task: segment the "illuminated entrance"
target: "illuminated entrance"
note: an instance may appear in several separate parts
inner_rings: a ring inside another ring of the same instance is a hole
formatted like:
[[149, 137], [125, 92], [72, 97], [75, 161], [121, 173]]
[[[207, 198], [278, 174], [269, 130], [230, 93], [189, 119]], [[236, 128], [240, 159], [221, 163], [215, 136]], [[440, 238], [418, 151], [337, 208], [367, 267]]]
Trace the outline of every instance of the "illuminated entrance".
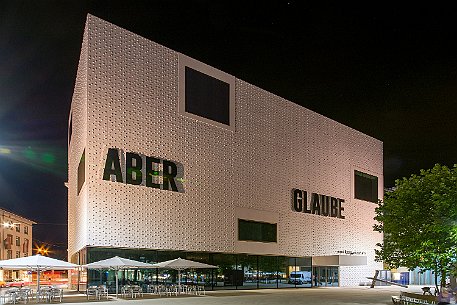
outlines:
[[334, 286], [338, 286], [339, 284], [339, 276], [338, 267], [334, 266], [320, 266], [318, 267], [313, 267], [313, 286], [317, 287], [321, 286], [325, 286], [329, 287]]

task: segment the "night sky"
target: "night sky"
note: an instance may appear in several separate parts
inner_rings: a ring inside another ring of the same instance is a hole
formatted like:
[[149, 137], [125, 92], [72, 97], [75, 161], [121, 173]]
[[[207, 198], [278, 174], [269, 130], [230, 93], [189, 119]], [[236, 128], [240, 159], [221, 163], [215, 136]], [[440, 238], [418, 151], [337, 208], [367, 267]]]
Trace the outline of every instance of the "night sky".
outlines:
[[393, 186], [396, 179], [430, 168], [436, 163], [452, 166], [457, 160], [456, 128], [457, 102], [457, 11], [449, 7], [421, 6], [391, 5], [386, 2], [364, 6], [344, 5], [320, 7], [298, 1], [63, 1], [11, 1], [0, 1], [0, 206], [36, 221], [34, 236], [39, 242], [46, 242], [55, 250], [66, 250], [67, 190], [63, 183], [67, 180], [67, 124], [86, 16], [89, 13], [220, 69], [250, 83], [376, 138], [384, 142], [384, 178], [386, 187]]

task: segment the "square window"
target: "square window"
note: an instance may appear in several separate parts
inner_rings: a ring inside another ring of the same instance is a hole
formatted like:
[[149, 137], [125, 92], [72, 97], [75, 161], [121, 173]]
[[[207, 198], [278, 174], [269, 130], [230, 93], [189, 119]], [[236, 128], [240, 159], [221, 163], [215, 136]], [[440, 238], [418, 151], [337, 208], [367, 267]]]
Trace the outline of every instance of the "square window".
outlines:
[[179, 112], [186, 116], [224, 129], [235, 130], [235, 77], [181, 54], [179, 57]]
[[378, 200], [378, 177], [367, 174], [356, 170], [355, 173], [354, 178], [355, 194], [355, 198], [358, 199], [376, 203]]
[[230, 125], [230, 109], [229, 105], [230, 85], [227, 83], [205, 74], [186, 66], [185, 69], [185, 111], [226, 125]]

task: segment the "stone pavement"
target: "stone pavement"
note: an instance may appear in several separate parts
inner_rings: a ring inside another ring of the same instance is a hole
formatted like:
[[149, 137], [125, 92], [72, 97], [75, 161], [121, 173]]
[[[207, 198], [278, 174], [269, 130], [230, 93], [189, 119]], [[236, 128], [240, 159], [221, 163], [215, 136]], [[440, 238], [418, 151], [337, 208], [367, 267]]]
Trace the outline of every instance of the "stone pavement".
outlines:
[[[380, 305], [392, 305], [391, 296], [400, 294], [400, 291], [406, 291], [418, 293], [422, 293], [421, 286], [409, 286], [409, 288], [404, 288], [396, 286], [368, 288], [370, 286], [362, 286], [358, 287], [323, 287], [307, 289], [271, 289], [249, 290], [237, 290], [209, 291], [203, 296], [175, 296], [149, 297], [133, 299], [118, 299], [112, 298], [108, 301], [94, 301], [89, 303], [115, 303], [115, 305], [156, 305], [160, 304], [169, 305], [261, 305], [309, 305], [313, 304], [324, 305], [359, 305], [363, 304]], [[71, 305], [82, 304], [88, 305], [84, 298], [80, 298], [80, 303], [73, 301]], [[66, 302], [66, 296], [63, 301]]]

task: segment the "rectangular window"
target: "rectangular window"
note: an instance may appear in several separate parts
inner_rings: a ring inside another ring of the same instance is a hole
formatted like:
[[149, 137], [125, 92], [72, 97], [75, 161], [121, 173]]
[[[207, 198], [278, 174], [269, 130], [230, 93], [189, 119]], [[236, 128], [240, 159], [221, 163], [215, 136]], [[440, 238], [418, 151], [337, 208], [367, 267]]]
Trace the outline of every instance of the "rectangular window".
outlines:
[[84, 150], [78, 166], [78, 170], [77, 185], [78, 186], [77, 193], [79, 195], [81, 189], [85, 181], [85, 150]]
[[29, 240], [26, 238], [24, 238], [23, 249], [22, 249], [24, 253], [27, 253], [28, 251], [29, 244]]
[[11, 249], [13, 242], [13, 235], [9, 234], [7, 234], [7, 238], [4, 241], [5, 245], [5, 249]]
[[273, 242], [277, 242], [277, 223], [273, 224], [269, 223], [253, 221], [249, 220], [238, 219], [238, 240], [243, 241]]
[[355, 198], [358, 199], [376, 203], [378, 200], [378, 177], [367, 174], [356, 170], [354, 179], [355, 189]]
[[230, 88], [229, 84], [220, 80], [200, 72], [188, 67], [185, 67], [185, 111], [226, 125], [230, 125]]
[[21, 256], [20, 255], [20, 251], [16, 251], [16, 258], [20, 258]]
[[7, 259], [12, 259], [12, 250], [7, 250]]
[[20, 232], [20, 224], [16, 224], [15, 227], [16, 228], [16, 232]]
[[18, 235], [16, 238], [16, 246], [20, 246], [21, 245], [20, 242], [20, 238]]
[[235, 77], [184, 55], [180, 53], [179, 58], [179, 105], [178, 109], [180, 113], [197, 121], [202, 122], [225, 129], [235, 131]]
[[68, 130], [68, 145], [70, 145], [72, 134], [72, 113], [70, 113], [69, 125]]
[[24, 234], [28, 234], [28, 226], [24, 226]]

